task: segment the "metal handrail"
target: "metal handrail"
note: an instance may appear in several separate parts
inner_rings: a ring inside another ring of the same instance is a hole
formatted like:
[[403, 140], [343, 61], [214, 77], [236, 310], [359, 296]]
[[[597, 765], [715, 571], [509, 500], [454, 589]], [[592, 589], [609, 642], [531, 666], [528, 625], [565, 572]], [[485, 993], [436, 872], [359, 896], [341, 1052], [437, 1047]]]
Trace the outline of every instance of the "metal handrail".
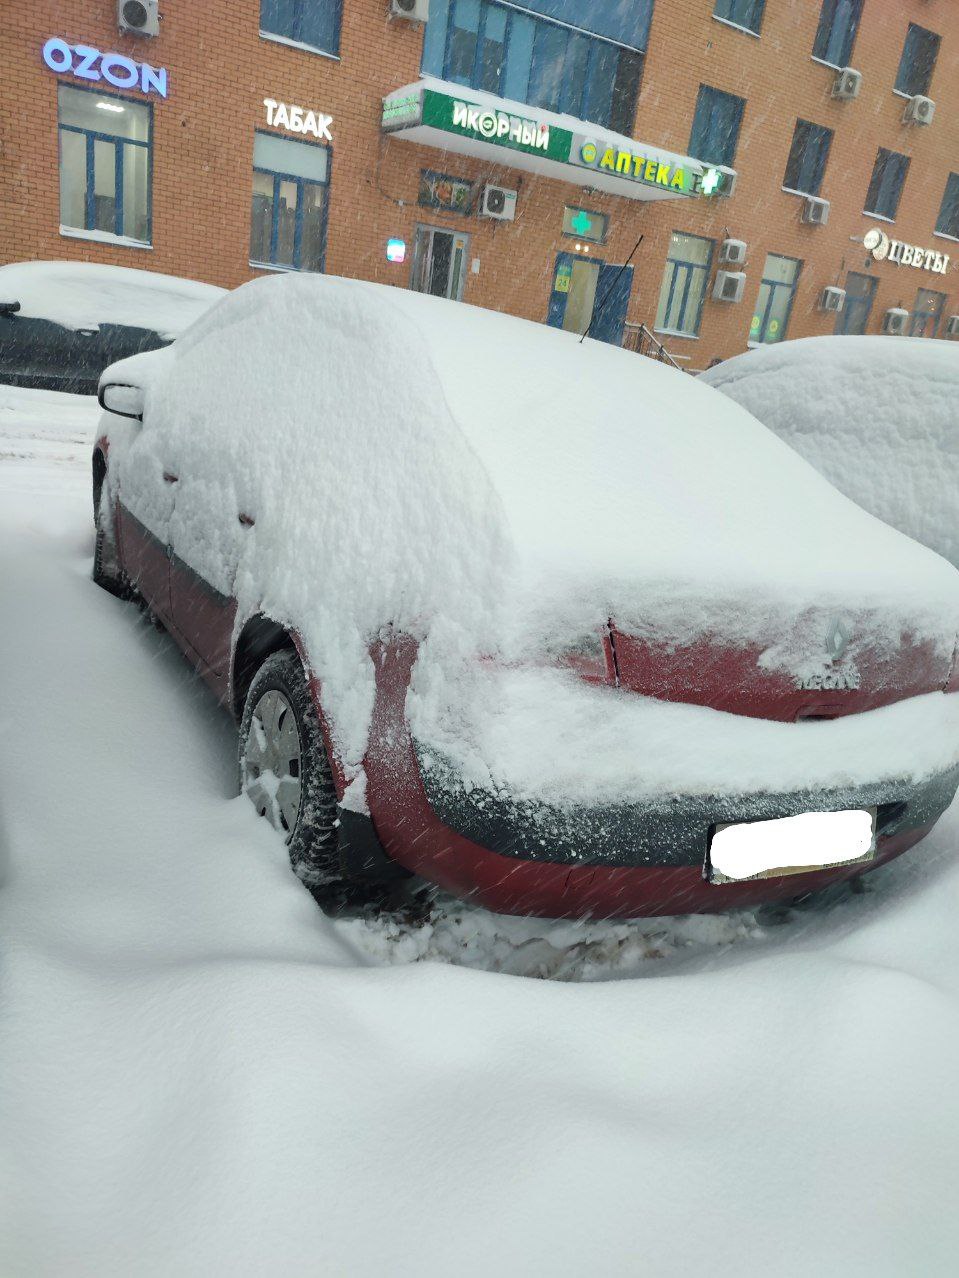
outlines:
[[643, 323], [637, 324], [626, 321], [624, 325], [624, 335], [622, 344], [624, 348], [668, 364], [681, 371], [681, 366], [663, 345]]

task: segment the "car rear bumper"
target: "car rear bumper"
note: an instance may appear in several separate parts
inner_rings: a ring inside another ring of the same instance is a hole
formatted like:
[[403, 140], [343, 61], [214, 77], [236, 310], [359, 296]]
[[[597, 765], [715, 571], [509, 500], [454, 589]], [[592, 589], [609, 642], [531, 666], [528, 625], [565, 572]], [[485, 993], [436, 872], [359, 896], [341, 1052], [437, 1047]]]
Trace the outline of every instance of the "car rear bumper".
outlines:
[[378, 686], [367, 769], [369, 806], [376, 832], [390, 858], [454, 894], [501, 913], [565, 917], [618, 917], [717, 911], [788, 899], [864, 873], [863, 863], [735, 883], [710, 883], [707, 858], [711, 834], [717, 823], [768, 819], [809, 811], [877, 807], [877, 851], [870, 870], [917, 844], [949, 806], [959, 785], [959, 766], [943, 770], [919, 782], [907, 780], [835, 789], [737, 796], [685, 796], [654, 806], [647, 803], [561, 809], [547, 804], [520, 803], [468, 785], [430, 748], [429, 766], [407, 731], [404, 710], [412, 652], [386, 648], [378, 662]]

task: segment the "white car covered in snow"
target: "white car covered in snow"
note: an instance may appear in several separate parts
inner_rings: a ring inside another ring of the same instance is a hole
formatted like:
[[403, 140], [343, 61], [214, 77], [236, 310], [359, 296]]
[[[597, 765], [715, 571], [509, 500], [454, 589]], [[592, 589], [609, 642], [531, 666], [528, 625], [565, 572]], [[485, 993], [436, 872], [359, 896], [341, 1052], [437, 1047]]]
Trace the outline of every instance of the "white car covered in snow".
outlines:
[[935, 550], [959, 567], [959, 345], [943, 340], [870, 336], [823, 336], [759, 347], [707, 370], [700, 378], [749, 410], [865, 510]]
[[622, 350], [488, 311], [372, 284], [317, 276], [281, 276], [243, 285], [168, 348], [111, 366], [101, 380], [102, 425], [93, 458], [97, 581], [119, 594], [138, 592], [239, 721], [242, 788], [284, 836], [297, 873], [327, 899], [408, 872], [500, 911], [561, 916], [622, 916], [707, 910], [793, 896], [874, 867], [919, 841], [949, 804], [959, 782], [959, 709], [955, 657], [959, 618], [959, 575], [947, 562], [861, 511], [738, 405], [684, 374]]

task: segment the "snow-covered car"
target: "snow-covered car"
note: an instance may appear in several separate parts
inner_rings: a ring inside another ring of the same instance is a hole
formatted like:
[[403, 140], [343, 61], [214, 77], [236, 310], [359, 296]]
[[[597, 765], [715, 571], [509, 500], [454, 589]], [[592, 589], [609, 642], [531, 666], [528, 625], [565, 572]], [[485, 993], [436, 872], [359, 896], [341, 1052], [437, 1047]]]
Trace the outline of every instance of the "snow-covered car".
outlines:
[[959, 613], [959, 573], [939, 557], [862, 512], [739, 406], [684, 374], [617, 348], [469, 306], [357, 281], [288, 276], [256, 281], [233, 292], [170, 347], [111, 366], [101, 378], [102, 425], [93, 458], [97, 581], [117, 593], [138, 592], [239, 722], [241, 787], [287, 840], [294, 870], [322, 896], [408, 872], [500, 912], [593, 917], [705, 911], [799, 895], [883, 863], [920, 840], [951, 802], [959, 781], [959, 682], [954, 669]]
[[148, 271], [92, 263], [67, 261], [11, 263], [0, 267], [0, 384], [94, 396], [100, 374], [108, 364], [138, 352], [156, 349], [168, 343], [224, 295], [222, 288]]
[[875, 516], [940, 553], [959, 567], [959, 346], [946, 340], [873, 336], [823, 336], [760, 347], [721, 363], [701, 375], [701, 380], [737, 401], [790, 445], [847, 496]]

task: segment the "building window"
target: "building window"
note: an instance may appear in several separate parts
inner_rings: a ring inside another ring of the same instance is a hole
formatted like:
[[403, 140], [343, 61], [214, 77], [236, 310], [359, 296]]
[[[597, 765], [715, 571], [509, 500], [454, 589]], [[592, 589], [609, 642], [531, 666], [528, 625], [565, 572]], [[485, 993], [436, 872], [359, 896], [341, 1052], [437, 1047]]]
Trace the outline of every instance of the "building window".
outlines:
[[837, 316], [835, 331], [836, 335], [860, 335], [865, 333], [879, 281], [874, 277], [854, 272], [848, 272], [846, 282], [846, 298], [843, 308]]
[[692, 156], [709, 164], [733, 166], [745, 102], [741, 98], [706, 85], [701, 85], [699, 91], [690, 139], [689, 149]]
[[329, 150], [325, 146], [286, 139], [258, 131], [255, 135], [250, 260], [253, 265], [269, 265], [307, 271], [324, 271]]
[[813, 49], [813, 56], [834, 66], [842, 68], [849, 65], [858, 28], [863, 0], [823, 0], [821, 12]]
[[585, 0], [568, 0], [560, 7], [569, 25], [535, 11], [539, 9], [556, 10], [555, 0], [531, 0], [519, 7], [491, 0], [432, 0], [423, 47], [422, 71], [448, 81], [593, 122], [631, 137], [653, 0], [644, 0], [624, 6], [596, 6]]
[[686, 336], [696, 336], [699, 330], [703, 303], [712, 262], [714, 241], [674, 231], [671, 237], [669, 252], [661, 288], [656, 325], [658, 330]]
[[910, 157], [879, 148], [866, 199], [865, 212], [877, 216], [891, 220], [895, 220], [910, 161]]
[[940, 43], [940, 36], [910, 22], [908, 29], [895, 83], [896, 90], [910, 97], [918, 95], [927, 96], [936, 62]]
[[951, 173], [948, 178], [936, 225], [937, 233], [950, 236], [959, 239], [959, 174]]
[[937, 336], [946, 298], [944, 294], [919, 287], [911, 318], [910, 335], [922, 337], [926, 336], [934, 338]]
[[64, 228], [104, 233], [142, 243], [151, 242], [152, 106], [106, 94], [60, 85], [58, 89], [60, 200], [60, 224]]
[[714, 11], [714, 16], [720, 18], [758, 34], [760, 30], [765, 6], [765, 0], [716, 0]]
[[607, 235], [609, 218], [606, 214], [574, 206], [564, 206], [562, 235], [579, 240], [597, 243], [604, 243]]
[[341, 0], [260, 0], [260, 34], [276, 36], [329, 54], [338, 55], [341, 19]]
[[793, 258], [767, 254], [754, 314], [751, 321], [749, 339], [755, 343], [773, 343], [781, 341], [785, 338], [792, 303], [802, 262]]
[[431, 170], [421, 170], [418, 200], [420, 205], [462, 213], [470, 213], [472, 205], [473, 184], [469, 181]]
[[819, 196], [829, 154], [833, 133], [827, 128], [802, 120], [797, 120], [789, 153], [783, 184], [788, 190], [811, 196]]

